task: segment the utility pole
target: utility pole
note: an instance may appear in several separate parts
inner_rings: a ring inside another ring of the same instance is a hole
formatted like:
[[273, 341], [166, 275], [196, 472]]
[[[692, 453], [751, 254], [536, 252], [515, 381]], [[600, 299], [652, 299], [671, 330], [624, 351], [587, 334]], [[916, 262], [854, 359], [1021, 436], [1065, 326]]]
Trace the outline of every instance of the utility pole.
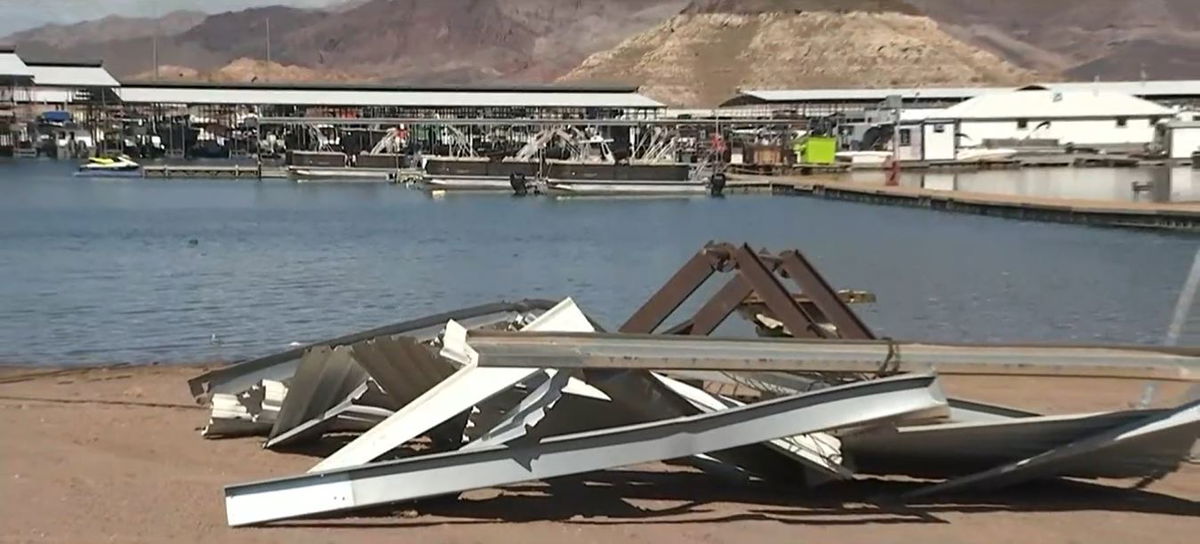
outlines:
[[153, 73], [154, 80], [157, 82], [159, 79], [159, 67], [158, 44], [158, 40], [157, 27], [152, 37], [152, 51]]
[[903, 107], [902, 96], [898, 95], [889, 95], [886, 99], [885, 106], [892, 110], [893, 129], [892, 140], [892, 155], [887, 178], [886, 185], [891, 186], [899, 186], [901, 168], [900, 161], [900, 147], [902, 108]]
[[271, 28], [269, 15], [266, 19], [266, 69], [264, 72], [264, 80], [269, 80], [269, 75], [268, 75], [272, 68], [271, 43]]

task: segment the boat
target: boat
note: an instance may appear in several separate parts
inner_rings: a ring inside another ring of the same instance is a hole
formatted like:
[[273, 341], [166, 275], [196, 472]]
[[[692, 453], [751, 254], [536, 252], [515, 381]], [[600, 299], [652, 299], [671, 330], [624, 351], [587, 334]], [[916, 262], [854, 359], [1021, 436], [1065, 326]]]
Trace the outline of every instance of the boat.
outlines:
[[290, 176], [298, 182], [332, 181], [357, 182], [392, 182], [397, 180], [397, 171], [389, 169], [374, 169], [339, 167], [303, 167], [289, 166], [287, 170]]
[[509, 178], [457, 176], [444, 176], [430, 177], [426, 176], [421, 178], [418, 184], [421, 188], [428, 190], [473, 191], [502, 191], [506, 192], [513, 191], [513, 185]]
[[557, 196], [682, 196], [690, 195], [701, 196], [709, 195], [713, 188], [708, 183], [700, 182], [676, 182], [664, 181], [660, 182], [638, 181], [588, 181], [584, 182], [564, 181], [548, 181], [539, 190], [545, 194]]
[[1015, 149], [1007, 148], [962, 148], [957, 151], [956, 160], [966, 162], [1000, 162], [1012, 159], [1019, 152]]
[[83, 164], [76, 173], [77, 176], [98, 177], [142, 177], [142, 166], [125, 155], [118, 155], [113, 157], [90, 157], [87, 163]]
[[429, 156], [421, 158], [421, 166], [423, 173], [416, 185], [427, 190], [468, 191], [510, 191], [515, 189], [511, 179], [515, 176], [523, 178], [536, 178], [539, 168], [538, 163], [534, 161], [505, 158], [499, 160], [483, 157], [461, 157]]
[[852, 167], [859, 168], [882, 168], [891, 158], [893, 154], [889, 151], [843, 151], [835, 154], [836, 160], [841, 163], [848, 164]]

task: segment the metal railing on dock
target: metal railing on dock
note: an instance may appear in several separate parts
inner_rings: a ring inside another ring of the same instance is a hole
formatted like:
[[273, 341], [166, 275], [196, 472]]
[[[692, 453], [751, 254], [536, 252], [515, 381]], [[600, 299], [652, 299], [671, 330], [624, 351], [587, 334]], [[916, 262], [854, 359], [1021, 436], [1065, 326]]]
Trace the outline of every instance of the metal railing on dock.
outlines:
[[264, 177], [273, 177], [269, 171], [265, 172], [261, 166], [253, 165], [244, 166], [236, 165], [213, 165], [203, 166], [189, 165], [185, 166], [173, 165], [160, 165], [146, 166], [142, 169], [144, 177], [171, 178], [249, 178], [260, 179]]

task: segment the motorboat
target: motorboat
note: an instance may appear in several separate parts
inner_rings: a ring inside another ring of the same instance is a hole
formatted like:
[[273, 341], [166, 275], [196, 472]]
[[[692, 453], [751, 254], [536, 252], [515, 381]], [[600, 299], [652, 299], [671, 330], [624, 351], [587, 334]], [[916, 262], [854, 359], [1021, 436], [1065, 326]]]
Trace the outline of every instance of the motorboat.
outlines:
[[77, 176], [100, 177], [142, 177], [142, 166], [126, 155], [117, 155], [112, 157], [91, 157], [85, 164], [81, 165], [76, 174]]
[[393, 182], [397, 180], [398, 172], [392, 169], [364, 169], [344, 167], [303, 167], [289, 166], [287, 170], [290, 176], [298, 182], [332, 181], [355, 182]]
[[838, 162], [849, 165], [854, 168], [882, 168], [891, 158], [893, 154], [889, 151], [844, 151], [836, 153], [835, 157]]
[[971, 162], [1000, 162], [1012, 159], [1019, 152], [1015, 149], [1007, 148], [960, 148], [955, 156], [958, 161]]
[[540, 191], [548, 195], [565, 196], [680, 196], [687, 195], [704, 196], [712, 193], [712, 187], [706, 182], [684, 182], [616, 181], [597, 182], [551, 181], [547, 180]]
[[513, 191], [513, 184], [509, 178], [491, 177], [449, 176], [425, 176], [418, 182], [418, 186], [427, 190], [472, 191]]

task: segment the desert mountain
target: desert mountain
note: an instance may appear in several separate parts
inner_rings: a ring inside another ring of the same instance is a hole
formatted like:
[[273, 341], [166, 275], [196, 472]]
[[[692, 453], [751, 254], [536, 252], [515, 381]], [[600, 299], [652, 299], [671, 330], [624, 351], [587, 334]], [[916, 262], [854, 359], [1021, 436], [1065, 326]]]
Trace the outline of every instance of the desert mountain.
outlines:
[[756, 14], [701, 13], [677, 16], [657, 27], [630, 38], [616, 48], [593, 55], [564, 77], [562, 81], [623, 80], [642, 84], [642, 92], [670, 104], [712, 106], [733, 95], [737, 88], [775, 88], [1009, 84], [1030, 80], [1032, 74], [943, 33], [934, 22], [926, 18], [892, 13], [777, 12]]
[[[271, 59], [297, 77], [324, 79], [349, 76], [395, 82], [551, 81], [558, 78], [642, 81], [671, 90], [675, 102], [698, 100], [708, 102], [737, 86], [781, 86], [994, 83], [1022, 80], [1035, 71], [1041, 78], [1200, 78], [1200, 0], [692, 0], [350, 0], [326, 11], [274, 6], [215, 15], [179, 12], [157, 20], [114, 17], [73, 25], [50, 25], [0, 39], [34, 58], [101, 58], [119, 78], [153, 72], [152, 35], [158, 34], [158, 63], [197, 77], [221, 79], [222, 70], [239, 59], [266, 59], [266, 20], [271, 26]], [[674, 92], [692, 85], [701, 85], [682, 94]]]
[[300, 66], [283, 64], [248, 58], [240, 58], [222, 67], [204, 72], [187, 66], [169, 65], [160, 65], [157, 75], [153, 70], [133, 76], [129, 80], [138, 81], [151, 81], [156, 77], [161, 81], [187, 81], [232, 83], [307, 82], [321, 81], [326, 82], [352, 81], [361, 82], [367, 80], [359, 75], [332, 71], [316, 70]]
[[905, 0], [939, 22], [950, 32], [963, 39], [989, 49], [1023, 66], [1063, 74], [1074, 79], [1089, 80], [1096, 77], [1104, 79], [1176, 79], [1200, 78], [1200, 3], [1196, 0], [1097, 0], [1075, 1], [1025, 0], [986, 1], [948, 0]]

